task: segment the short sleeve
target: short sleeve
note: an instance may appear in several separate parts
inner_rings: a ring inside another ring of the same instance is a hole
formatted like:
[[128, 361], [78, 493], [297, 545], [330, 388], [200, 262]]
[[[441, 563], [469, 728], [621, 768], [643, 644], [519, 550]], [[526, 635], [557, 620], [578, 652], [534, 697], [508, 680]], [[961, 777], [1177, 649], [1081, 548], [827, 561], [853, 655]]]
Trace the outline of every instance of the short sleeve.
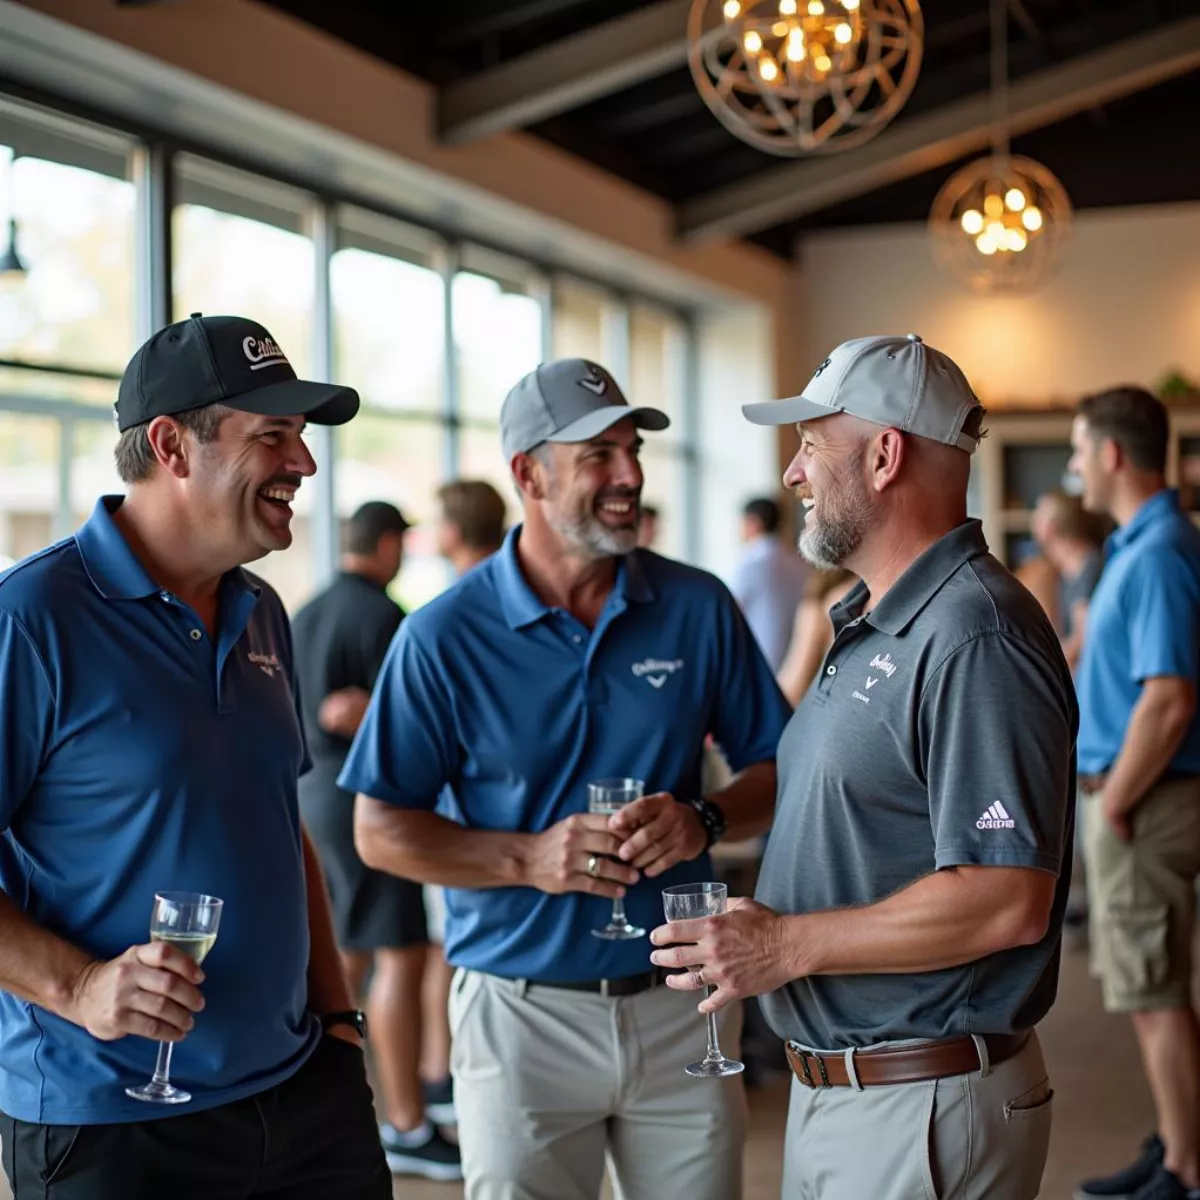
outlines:
[[722, 587], [717, 622], [717, 678], [711, 731], [733, 771], [741, 771], [753, 763], [775, 759], [779, 740], [791, 714], [791, 708], [778, 686], [773, 673], [732, 596]]
[[441, 789], [457, 774], [460, 755], [449, 688], [425, 647], [421, 645], [411, 620], [404, 621], [385, 659], [370, 702], [339, 779], [340, 787], [401, 807], [434, 811]]
[[1026, 641], [998, 633], [976, 637], [951, 653], [934, 672], [919, 701], [918, 730], [928, 789], [937, 869], [961, 865], [1025, 866], [1059, 873], [1064, 858], [1067, 828], [1074, 801], [1072, 777], [1076, 726], [1075, 702], [1066, 682], [1066, 670]]
[[1173, 676], [1195, 681], [1200, 665], [1198, 646], [1200, 603], [1200, 583], [1193, 568], [1179, 554], [1157, 553], [1151, 556], [1126, 580], [1127, 617], [1131, 640], [1130, 664], [1133, 682], [1140, 684], [1153, 677]]
[[49, 674], [40, 655], [24, 627], [10, 612], [0, 612], [0, 832], [9, 827], [22, 803], [33, 788], [50, 744], [54, 725], [55, 701]]

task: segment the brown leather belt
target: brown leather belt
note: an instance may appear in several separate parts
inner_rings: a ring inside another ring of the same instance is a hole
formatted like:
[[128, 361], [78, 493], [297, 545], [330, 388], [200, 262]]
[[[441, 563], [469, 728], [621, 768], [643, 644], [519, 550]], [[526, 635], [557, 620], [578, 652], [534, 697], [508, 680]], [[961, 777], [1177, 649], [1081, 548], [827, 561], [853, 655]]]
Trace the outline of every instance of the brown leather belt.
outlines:
[[[977, 1048], [972, 1036], [965, 1035], [902, 1046], [856, 1051], [853, 1061], [859, 1084], [864, 1087], [917, 1082], [969, 1073], [980, 1069], [981, 1065]], [[786, 1045], [787, 1059], [798, 1080], [809, 1088], [852, 1086], [844, 1055], [807, 1051], [791, 1040]], [[1029, 1035], [1027, 1031], [1017, 1034], [982, 1034], [990, 1064], [997, 1065], [1015, 1056], [1027, 1042]]]

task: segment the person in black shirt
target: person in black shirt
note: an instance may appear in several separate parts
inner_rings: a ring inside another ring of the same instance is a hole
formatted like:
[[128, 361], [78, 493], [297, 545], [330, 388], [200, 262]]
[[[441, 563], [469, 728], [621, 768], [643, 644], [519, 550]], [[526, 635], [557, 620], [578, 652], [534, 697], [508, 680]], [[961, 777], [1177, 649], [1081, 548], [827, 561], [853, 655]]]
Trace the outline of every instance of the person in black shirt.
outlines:
[[314, 769], [300, 780], [300, 812], [321, 860], [330, 895], [336, 936], [352, 986], [357, 994], [372, 973], [366, 1006], [386, 1120], [379, 1130], [390, 1169], [442, 1180], [461, 1179], [458, 1151], [427, 1119], [418, 1068], [421, 1039], [420, 995], [428, 940], [422, 885], [365, 867], [355, 850], [353, 829], [354, 795], [339, 789], [336, 782], [392, 639], [405, 614], [385, 590], [400, 570], [407, 522], [393, 505], [376, 500], [362, 505], [350, 519], [340, 574], [294, 616], [293, 627], [302, 712]]

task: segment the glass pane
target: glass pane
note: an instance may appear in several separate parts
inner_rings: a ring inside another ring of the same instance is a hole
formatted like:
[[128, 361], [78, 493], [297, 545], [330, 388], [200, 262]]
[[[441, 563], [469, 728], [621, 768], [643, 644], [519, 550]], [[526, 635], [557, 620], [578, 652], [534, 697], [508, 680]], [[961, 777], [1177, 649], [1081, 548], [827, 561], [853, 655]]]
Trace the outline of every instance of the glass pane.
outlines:
[[521, 521], [520, 501], [514, 489], [512, 478], [502, 452], [498, 427], [468, 427], [460, 430], [460, 462], [459, 477], [465, 479], [480, 479], [491, 483], [505, 500], [510, 524]]
[[[5, 400], [38, 403], [42, 401], [62, 401], [86, 404], [109, 411], [117, 401], [118, 380], [94, 379], [45, 371], [0, 367], [0, 408]], [[111, 414], [107, 413], [105, 417], [111, 429]]]
[[177, 163], [179, 201], [173, 212], [173, 301], [176, 320], [195, 312], [242, 315], [262, 323], [283, 349], [300, 377], [311, 376], [314, 326], [314, 252], [310, 238], [300, 231], [306, 228], [309, 198], [302, 193], [183, 155]]
[[455, 275], [453, 290], [453, 323], [460, 375], [460, 410], [462, 417], [495, 421], [508, 389], [541, 362], [542, 338], [542, 304], [536, 296], [517, 289], [515, 283], [465, 271]]
[[580, 357], [603, 363], [605, 348], [605, 320], [607, 301], [603, 293], [566, 280], [558, 280], [553, 288], [553, 350], [555, 358]]
[[335, 378], [358, 389], [365, 402], [375, 407], [439, 412], [442, 404], [444, 360], [443, 347], [443, 280], [435, 270], [406, 260], [356, 248], [342, 248], [333, 255], [331, 265], [335, 366]]
[[675, 316], [652, 308], [639, 306], [632, 308], [630, 318], [630, 386], [628, 396], [630, 403], [658, 407], [667, 413], [672, 423], [668, 430], [650, 435], [648, 440], [662, 439], [680, 443], [685, 437], [684, 376], [686, 333], [683, 323]]
[[117, 474], [113, 453], [117, 438], [117, 433], [110, 421], [78, 420], [74, 423], [70, 472], [70, 485], [72, 528], [79, 528], [91, 514], [99, 497], [103, 495], [125, 493], [128, 487]]
[[393, 502], [414, 526], [406, 538], [405, 557], [399, 578], [391, 587], [392, 594], [409, 612], [443, 591], [449, 581], [448, 569], [437, 554], [430, 517], [435, 513], [435, 491], [443, 479], [444, 433], [440, 423], [400, 419], [371, 412], [363, 412], [336, 432], [337, 458], [335, 482], [336, 506], [339, 518], [344, 521], [362, 504], [373, 499]]
[[684, 459], [667, 445], [654, 440], [658, 435], [648, 434], [641, 457], [644, 479], [642, 502], [658, 508], [658, 533], [652, 549], [669, 557], [682, 558], [684, 553], [685, 526], [683, 517], [684, 495]]
[[[0, 112], [0, 253], [8, 250], [11, 220], [16, 222], [16, 248], [27, 270], [0, 283], [0, 357], [32, 362], [121, 371], [135, 347], [134, 236], [135, 188], [128, 178], [109, 175], [69, 161], [53, 161], [37, 156], [39, 151], [64, 157], [75, 152], [73, 139], [59, 132], [49, 141], [6, 109]], [[125, 175], [125, 155], [108, 150], [101, 158], [117, 163]], [[88, 163], [96, 156], [81, 142], [76, 157]]]
[[59, 478], [58, 468], [60, 435], [59, 422], [53, 419], [0, 412], [0, 565], [7, 566], [43, 548], [54, 540], [55, 517], [58, 510]]

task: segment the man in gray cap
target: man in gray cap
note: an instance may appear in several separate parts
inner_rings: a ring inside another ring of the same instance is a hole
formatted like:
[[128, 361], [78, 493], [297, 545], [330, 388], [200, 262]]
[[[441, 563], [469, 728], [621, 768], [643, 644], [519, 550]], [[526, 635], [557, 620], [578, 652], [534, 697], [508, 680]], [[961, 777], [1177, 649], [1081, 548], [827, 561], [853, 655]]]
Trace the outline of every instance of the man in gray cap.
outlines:
[[800, 551], [818, 567], [848, 567], [863, 580], [832, 612], [836, 638], [779, 746], [780, 797], [755, 900], [737, 900], [723, 919], [670, 924], [653, 932], [657, 965], [689, 969], [669, 982], [678, 989], [715, 988], [702, 1011], [762, 993], [768, 1021], [785, 1042], [794, 1074], [785, 1157], [784, 1196], [818, 1195], [824, 1200], [900, 1200], [935, 1194], [1030, 1200], [1037, 1194], [1049, 1144], [1051, 1091], [1034, 1028], [1054, 1000], [1070, 863], [1077, 712], [1070, 675], [1053, 629], [1033, 599], [988, 552], [978, 522], [966, 519], [969, 459], [981, 435], [982, 408], [953, 361], [911, 336], [862, 338], [834, 349], [800, 397], [743, 409], [756, 424], [798, 424], [801, 445], [784, 478], [808, 510]]
[[[630, 408], [609, 373], [575, 358], [543, 365], [516, 385], [501, 408], [501, 436], [525, 516], [497, 553], [403, 622], [342, 775], [341, 786], [357, 792], [357, 844], [368, 865], [447, 888], [446, 955], [457, 969], [452, 995], [453, 1071], [468, 1200], [597, 1200], [608, 1153], [623, 1200], [738, 1200], [745, 1105], [739, 1080], [695, 1082], [683, 1070], [701, 1051], [705, 1030], [692, 999], [665, 988], [663, 973], [650, 968], [645, 930], [660, 919], [662, 886], [712, 879], [708, 849], [724, 833], [743, 838], [765, 831], [774, 808], [774, 749], [789, 713], [732, 597], [718, 579], [636, 547], [641, 489], [640, 431], [665, 429], [668, 417], [654, 408]], [[728, 787], [701, 795], [701, 756], [711, 733], [737, 773]], [[604, 780], [640, 797], [613, 814], [589, 811], [589, 785]], [[737, 1046], [737, 1009], [723, 1016], [728, 1052]]]

